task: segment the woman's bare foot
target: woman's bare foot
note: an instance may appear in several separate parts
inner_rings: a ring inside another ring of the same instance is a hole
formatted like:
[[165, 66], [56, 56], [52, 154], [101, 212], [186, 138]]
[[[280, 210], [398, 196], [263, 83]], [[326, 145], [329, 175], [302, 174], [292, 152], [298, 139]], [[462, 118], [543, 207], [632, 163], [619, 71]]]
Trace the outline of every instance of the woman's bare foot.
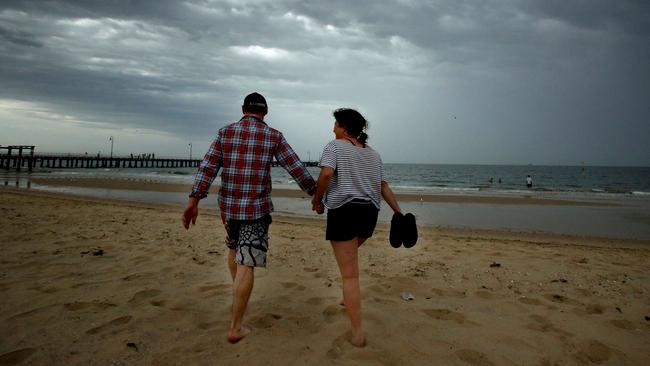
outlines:
[[251, 333], [251, 329], [245, 326], [243, 326], [238, 330], [230, 329], [228, 333], [226, 338], [228, 342], [233, 343], [233, 344], [238, 342], [246, 336]]
[[366, 343], [365, 338], [362, 332], [355, 334], [353, 332], [350, 338], [349, 341], [353, 346], [362, 348], [366, 346]]

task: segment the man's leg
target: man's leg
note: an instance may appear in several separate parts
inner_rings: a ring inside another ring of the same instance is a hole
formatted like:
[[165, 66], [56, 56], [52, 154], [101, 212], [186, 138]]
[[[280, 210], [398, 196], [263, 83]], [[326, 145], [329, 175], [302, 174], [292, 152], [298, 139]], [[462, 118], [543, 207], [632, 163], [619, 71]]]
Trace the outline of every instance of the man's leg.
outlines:
[[237, 265], [235, 261], [236, 253], [236, 249], [229, 249], [229, 251], [227, 259], [227, 263], [229, 271], [230, 272], [233, 283], [234, 283], [237, 270]]
[[250, 329], [242, 325], [243, 316], [245, 312], [252, 290], [254, 282], [254, 267], [237, 264], [236, 269], [236, 273], [233, 284], [233, 295], [232, 316], [230, 329], [227, 336], [227, 340], [232, 343], [236, 343], [250, 333]]
[[349, 342], [358, 347], [362, 347], [366, 344], [362, 329], [361, 302], [361, 297], [359, 283], [358, 258], [358, 250], [359, 242], [357, 238], [347, 241], [331, 241], [337, 263], [341, 272], [343, 289], [343, 297], [346, 309], [351, 321], [352, 331], [352, 336]]

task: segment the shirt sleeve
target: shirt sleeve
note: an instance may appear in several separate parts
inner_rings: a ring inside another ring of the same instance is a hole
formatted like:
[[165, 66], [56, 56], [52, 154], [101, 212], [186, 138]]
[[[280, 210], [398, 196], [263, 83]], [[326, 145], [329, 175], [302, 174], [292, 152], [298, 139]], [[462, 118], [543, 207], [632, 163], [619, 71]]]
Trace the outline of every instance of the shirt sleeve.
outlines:
[[330, 167], [336, 170], [337, 166], [336, 149], [335, 143], [333, 140], [324, 147], [324, 148], [319, 165], [321, 167]]
[[222, 156], [221, 131], [220, 131], [205, 155], [201, 163], [195, 176], [194, 183], [190, 196], [191, 197], [196, 197], [200, 199], [205, 198], [208, 194], [209, 189], [223, 164]]
[[316, 183], [313, 178], [297, 155], [280, 132], [280, 138], [274, 155], [279, 164], [293, 177], [303, 191], [309, 195], [313, 195], [316, 185]]

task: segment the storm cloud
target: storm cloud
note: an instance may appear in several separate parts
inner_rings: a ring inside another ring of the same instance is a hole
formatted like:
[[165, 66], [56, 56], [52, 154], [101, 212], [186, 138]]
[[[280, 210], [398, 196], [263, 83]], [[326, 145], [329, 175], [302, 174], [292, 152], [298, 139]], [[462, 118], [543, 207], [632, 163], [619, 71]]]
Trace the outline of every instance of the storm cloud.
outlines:
[[370, 120], [369, 139], [386, 162], [548, 164], [650, 165], [650, 102], [650, 4], [644, 1], [427, 1], [405, 0], [383, 1], [171, 1], [124, 1], [3, 1], [0, 7], [0, 144], [31, 143], [43, 151], [107, 151], [108, 136], [114, 136], [118, 154], [153, 152], [160, 156], [184, 156], [190, 141], [196, 151], [206, 149], [217, 129], [240, 118], [242, 97], [254, 90], [266, 95], [270, 108], [268, 124], [281, 130], [302, 158], [314, 159], [332, 135], [332, 110], [344, 106], [357, 108]]

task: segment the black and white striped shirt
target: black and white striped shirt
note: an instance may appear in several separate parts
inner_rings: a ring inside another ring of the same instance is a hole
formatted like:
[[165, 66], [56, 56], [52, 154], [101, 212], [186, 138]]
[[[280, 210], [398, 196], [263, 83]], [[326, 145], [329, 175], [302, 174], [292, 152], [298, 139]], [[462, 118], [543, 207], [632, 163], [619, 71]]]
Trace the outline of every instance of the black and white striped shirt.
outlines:
[[381, 183], [384, 174], [383, 165], [380, 155], [373, 149], [368, 146], [364, 148], [353, 145], [349, 140], [337, 139], [328, 143], [324, 148], [319, 167], [332, 167], [335, 171], [324, 197], [324, 205], [329, 209], [338, 208], [354, 199], [370, 200], [379, 210], [381, 199]]

